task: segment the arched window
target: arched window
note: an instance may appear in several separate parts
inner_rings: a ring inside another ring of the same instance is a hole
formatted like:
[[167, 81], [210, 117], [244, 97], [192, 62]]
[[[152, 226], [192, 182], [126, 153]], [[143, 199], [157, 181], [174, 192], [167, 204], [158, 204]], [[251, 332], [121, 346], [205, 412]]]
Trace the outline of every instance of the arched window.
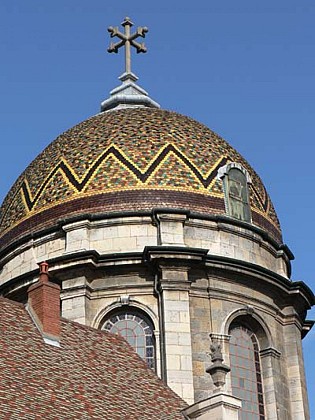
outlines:
[[132, 308], [128, 308], [125, 310], [120, 309], [110, 313], [103, 324], [102, 329], [118, 334], [124, 337], [129, 344], [134, 347], [137, 352], [147, 363], [150, 368], [155, 369], [155, 346], [153, 322], [142, 312]]
[[231, 380], [233, 395], [242, 399], [242, 408], [239, 415], [241, 420], [265, 420], [263, 393], [263, 389], [258, 342], [256, 337], [253, 331], [245, 325], [234, 323], [230, 329], [230, 342], [229, 346], [230, 354]]
[[219, 170], [218, 176], [223, 180], [223, 184], [225, 196], [226, 211], [230, 216], [240, 220], [250, 222], [251, 220], [251, 216], [249, 198], [248, 185], [251, 181], [247, 172], [239, 163], [230, 163]]

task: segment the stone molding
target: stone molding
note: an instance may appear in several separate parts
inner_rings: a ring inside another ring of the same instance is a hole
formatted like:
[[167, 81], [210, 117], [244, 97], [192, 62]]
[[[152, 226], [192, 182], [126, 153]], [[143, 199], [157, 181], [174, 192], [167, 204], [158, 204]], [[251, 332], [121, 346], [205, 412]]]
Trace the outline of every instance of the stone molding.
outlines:
[[[129, 296], [129, 300], [128, 307], [138, 309], [144, 312], [150, 318], [152, 322], [154, 327], [154, 331], [158, 334], [160, 334], [158, 317], [151, 308], [137, 300], [136, 300]], [[120, 308], [124, 306], [121, 302], [120, 297], [122, 296], [118, 296], [112, 303], [108, 305], [95, 315], [94, 319], [92, 321], [91, 326], [99, 330], [102, 321], [110, 312]]]
[[272, 357], [276, 359], [280, 359], [281, 355], [281, 352], [275, 348], [273, 347], [269, 347], [264, 349], [259, 352], [261, 358], [268, 357]]
[[242, 405], [241, 400], [238, 398], [233, 396], [226, 393], [218, 393], [206, 399], [196, 403], [183, 410], [182, 412], [184, 416], [187, 420], [214, 420], [212, 419], [221, 420], [238, 420], [238, 412]]
[[211, 340], [216, 340], [220, 342], [229, 343], [230, 339], [230, 335], [224, 334], [214, 333], [210, 333], [209, 336]]
[[228, 174], [229, 170], [233, 168], [239, 169], [246, 177], [246, 180], [248, 184], [251, 184], [252, 182], [251, 178], [248, 172], [240, 163], [236, 162], [231, 162], [219, 168], [217, 175], [217, 179], [221, 179]]

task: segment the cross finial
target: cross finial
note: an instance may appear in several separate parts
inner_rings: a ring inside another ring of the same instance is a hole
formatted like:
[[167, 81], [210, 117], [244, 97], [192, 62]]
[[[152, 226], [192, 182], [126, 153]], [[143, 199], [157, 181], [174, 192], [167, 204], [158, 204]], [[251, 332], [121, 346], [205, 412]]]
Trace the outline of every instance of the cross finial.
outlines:
[[149, 31], [147, 27], [138, 27], [136, 32], [131, 35], [131, 28], [133, 25], [129, 17], [126, 17], [121, 25], [125, 28], [125, 32], [123, 33], [119, 31], [118, 27], [109, 27], [107, 31], [111, 34], [111, 38], [117, 37], [121, 40], [116, 43], [111, 42], [107, 52], [113, 53], [112, 52], [118, 53], [118, 49], [123, 46], [125, 46], [125, 73], [130, 75], [131, 71], [131, 53], [130, 46], [136, 47], [137, 53], [145, 53], [147, 50], [144, 43], [140, 43], [135, 40], [139, 37], [145, 38], [145, 34]]

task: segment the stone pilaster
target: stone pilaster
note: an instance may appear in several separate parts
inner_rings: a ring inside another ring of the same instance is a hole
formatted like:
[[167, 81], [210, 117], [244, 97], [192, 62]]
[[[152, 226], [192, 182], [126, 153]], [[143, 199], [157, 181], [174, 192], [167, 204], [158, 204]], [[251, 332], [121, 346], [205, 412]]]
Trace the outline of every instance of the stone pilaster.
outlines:
[[157, 219], [159, 223], [158, 236], [159, 245], [163, 245], [182, 246], [184, 245], [184, 224], [186, 220], [187, 216], [185, 214], [161, 213], [157, 215]]
[[157, 274], [159, 280], [157, 285], [156, 292], [158, 296], [160, 311], [160, 322], [161, 334], [160, 338], [161, 346], [162, 372], [162, 377], [172, 389], [186, 401], [191, 405], [194, 401], [194, 391], [192, 357], [192, 344], [191, 339], [192, 335], [190, 313], [190, 282], [188, 273], [192, 266], [199, 264], [201, 267], [208, 250], [194, 248], [193, 249], [177, 246], [158, 246], [156, 247], [146, 247], [144, 250], [143, 259]]
[[310, 416], [309, 412], [304, 367], [301, 338], [301, 328], [298, 323], [296, 314], [292, 313], [292, 315], [287, 317], [286, 324], [283, 329], [284, 345], [287, 368], [288, 385], [289, 393], [289, 398], [291, 407], [292, 419], [297, 420], [309, 420]]
[[61, 304], [62, 312], [62, 316], [70, 320], [78, 322], [84, 325], [89, 325], [89, 318], [88, 314], [90, 293], [85, 275], [74, 279], [66, 280], [62, 281]]
[[76, 222], [63, 226], [63, 230], [66, 232], [65, 251], [66, 253], [83, 251], [90, 249], [89, 231], [90, 233], [90, 222], [87, 220], [81, 220], [83, 221]]
[[270, 347], [260, 351], [261, 368], [263, 373], [264, 395], [264, 405], [267, 418], [271, 420], [284, 420], [288, 419], [288, 413], [286, 409], [287, 407], [280, 406], [280, 402], [285, 401], [285, 396], [281, 395], [281, 391], [277, 385], [277, 381], [281, 380], [281, 370], [280, 361], [281, 353], [273, 347]]
[[163, 312], [164, 340], [164, 354], [166, 355], [165, 366], [165, 372], [168, 385], [189, 404], [194, 403], [193, 375], [192, 360], [191, 331], [189, 303], [189, 291], [188, 270], [183, 267], [166, 267], [160, 266], [161, 272], [160, 286]]

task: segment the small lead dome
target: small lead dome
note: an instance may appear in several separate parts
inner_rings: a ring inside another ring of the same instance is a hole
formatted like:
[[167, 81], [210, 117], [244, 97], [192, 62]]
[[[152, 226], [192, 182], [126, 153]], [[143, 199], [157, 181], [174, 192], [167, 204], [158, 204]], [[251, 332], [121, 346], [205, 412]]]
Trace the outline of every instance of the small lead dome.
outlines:
[[280, 226], [271, 201], [259, 177], [241, 155], [224, 140], [202, 124], [192, 119], [173, 112], [147, 107], [137, 107], [114, 110], [96, 115], [65, 132], [49, 145], [29, 166], [16, 181], [4, 201], [1, 211], [1, 231], [2, 243], [7, 243], [22, 236], [54, 225], [61, 219], [102, 213], [151, 211], [155, 208], [182, 209], [207, 216], [212, 215], [229, 215], [228, 204], [224, 192], [224, 185], [219, 172], [229, 164], [243, 168], [248, 174], [251, 181], [248, 186], [251, 222], [269, 233], [277, 240], [281, 240]]

